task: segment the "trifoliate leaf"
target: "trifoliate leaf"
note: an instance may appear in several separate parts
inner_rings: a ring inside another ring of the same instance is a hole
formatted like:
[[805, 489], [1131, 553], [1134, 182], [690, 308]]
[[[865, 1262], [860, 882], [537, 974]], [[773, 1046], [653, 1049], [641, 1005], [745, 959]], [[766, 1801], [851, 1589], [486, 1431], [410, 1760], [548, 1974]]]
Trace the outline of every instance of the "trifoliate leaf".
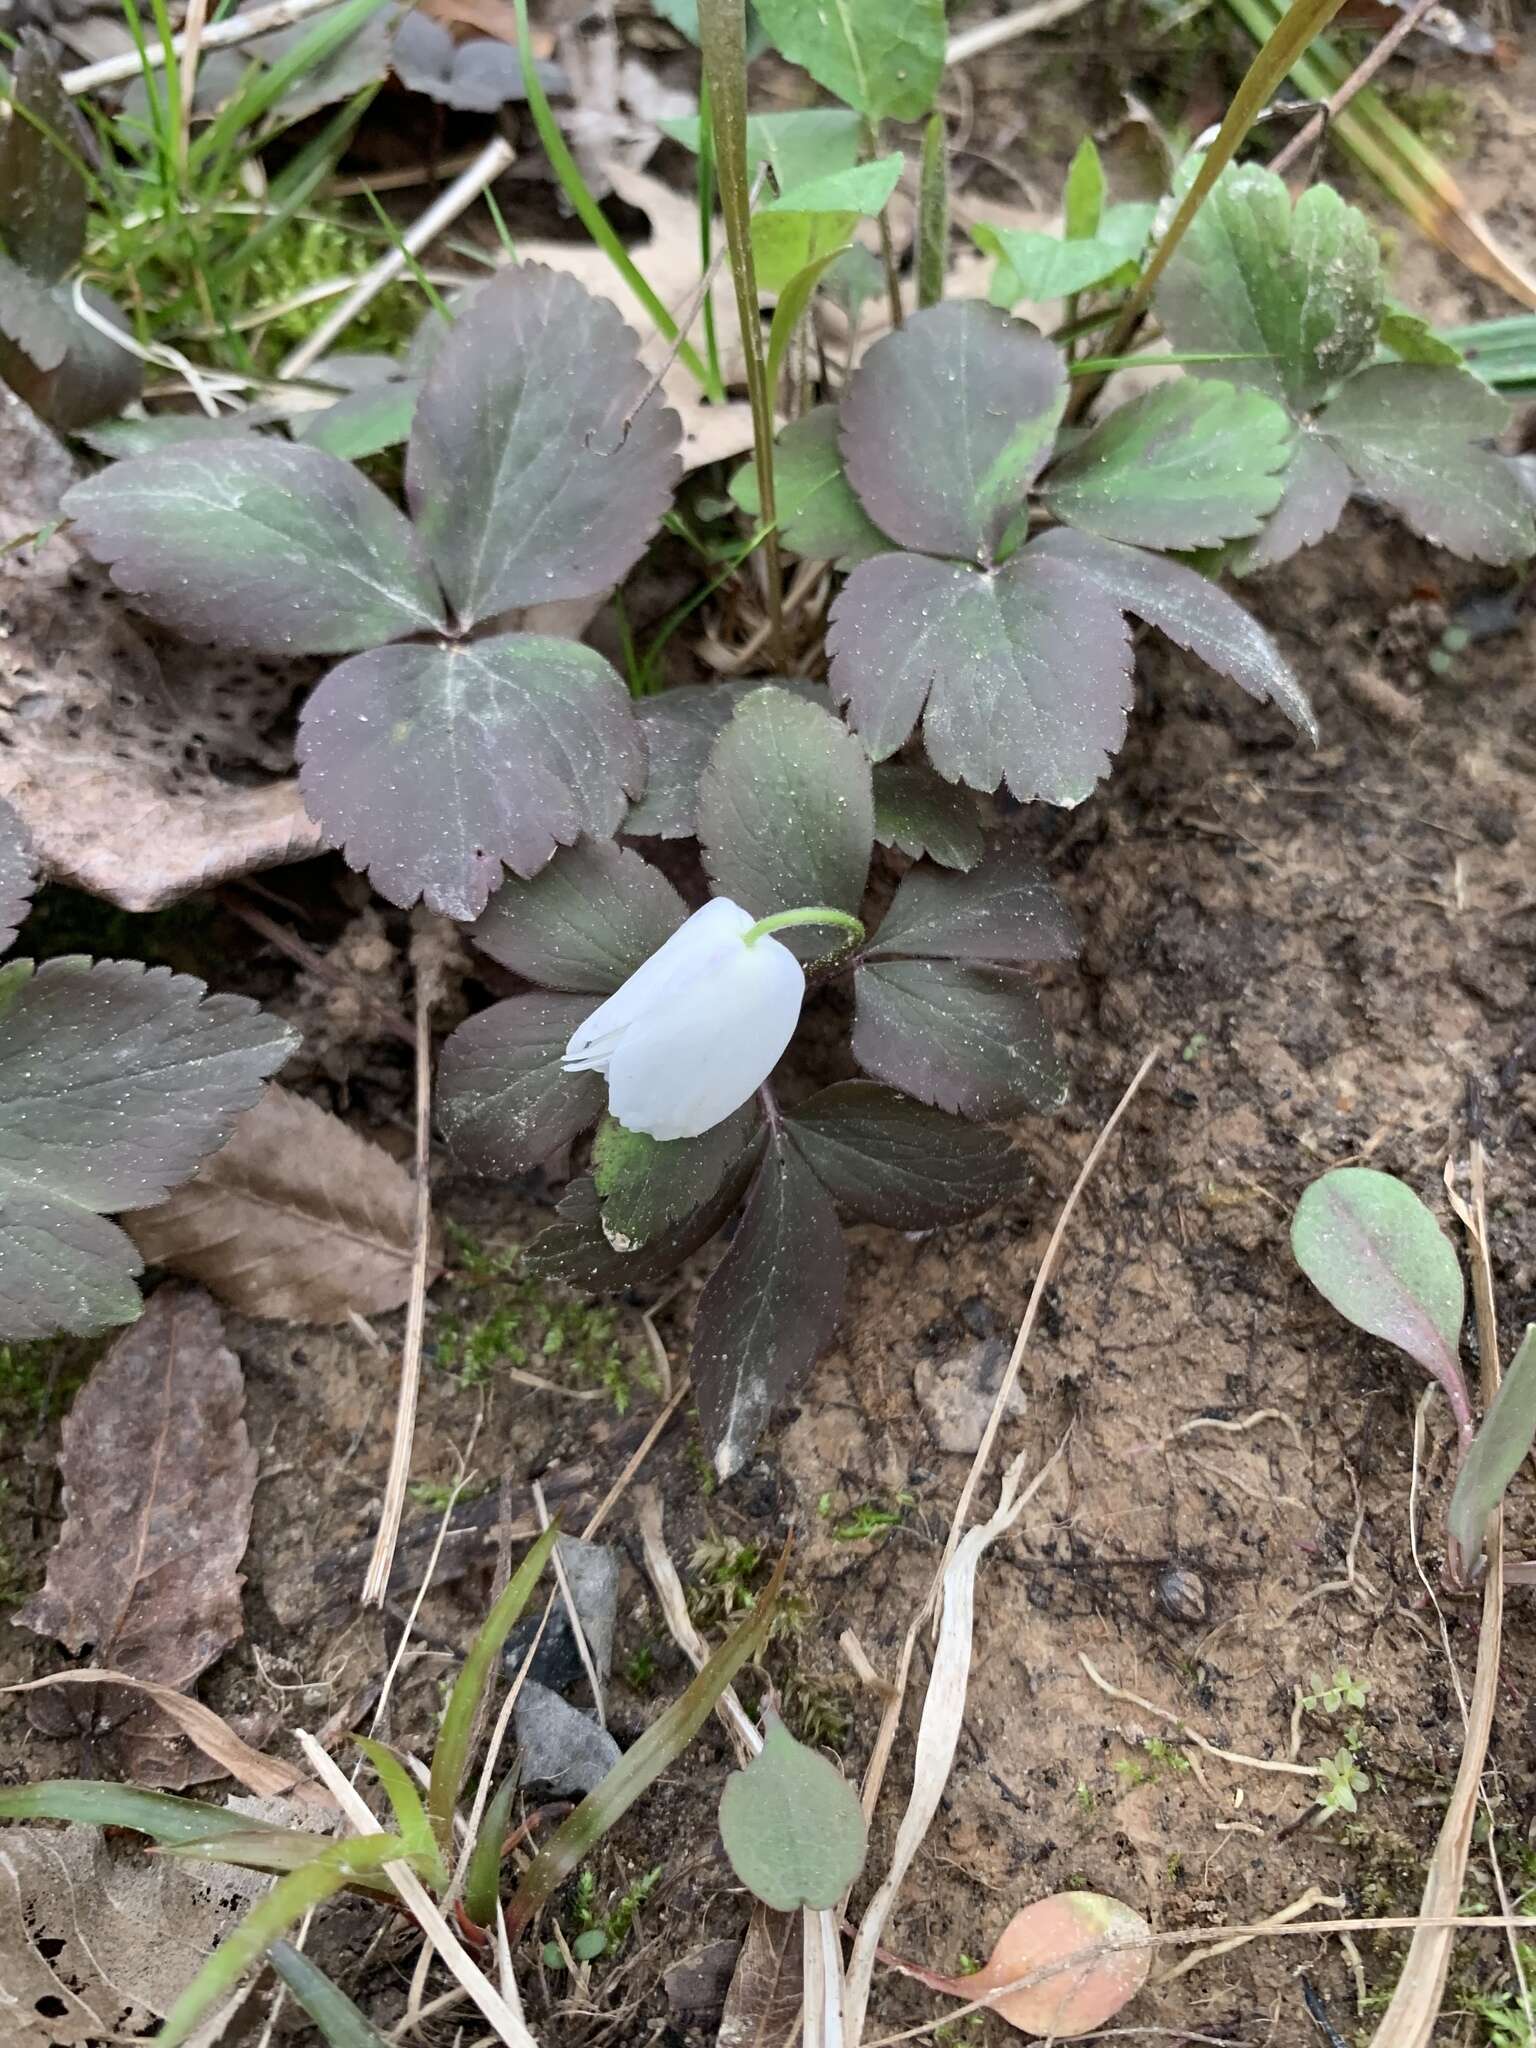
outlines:
[[37, 868], [27, 831], [11, 804], [0, 798], [0, 951], [9, 950], [29, 909], [37, 878]]
[[532, 880], [508, 879], [491, 899], [470, 935], [479, 948], [523, 978], [558, 991], [609, 995], [685, 921], [688, 907], [665, 877], [642, 858], [607, 841], [583, 840], [574, 847], [562, 848]]
[[253, 436], [244, 439], [184, 445], [114, 465], [68, 490], [61, 503], [87, 549], [109, 565], [115, 583], [155, 616], [190, 637], [278, 655], [346, 652], [444, 624], [441, 599], [412, 528], [388, 498], [351, 465], [316, 450]]
[[1150, 390], [1112, 412], [1052, 467], [1042, 497], [1054, 517], [1104, 538], [1169, 550], [1192, 549], [1258, 533], [1263, 520], [1280, 502], [1293, 431], [1287, 411], [1262, 393], [1224, 383], [1186, 379]]
[[719, 1820], [722, 1842], [736, 1876], [753, 1895], [777, 1911], [824, 1910], [835, 1906], [860, 1873], [865, 1859], [867, 1831], [857, 1792], [833, 1763], [789, 1734], [782, 1721], [770, 1711], [766, 1717], [764, 1747], [745, 1767], [728, 1778], [720, 1799]]
[[[678, 686], [640, 700], [636, 708], [648, 759], [645, 796], [633, 807], [621, 827], [623, 834], [671, 839], [695, 836], [700, 786], [711, 748], [747, 694], [765, 686], [762, 678], [736, 682]], [[825, 708], [829, 700], [824, 686], [794, 681], [775, 681], [773, 686]]]
[[[698, 832], [706, 867], [716, 891], [758, 916], [792, 908], [826, 905], [856, 913], [861, 904], [873, 843], [873, 798], [867, 753], [831, 712], [770, 685], [747, 694], [714, 745], [699, 789]], [[837, 951], [840, 935], [830, 927], [806, 927], [775, 935], [805, 960]]]
[[1328, 1302], [1357, 1327], [1394, 1344], [1445, 1386], [1464, 1414], [1467, 1398], [1458, 1356], [1465, 1303], [1464, 1281], [1456, 1253], [1430, 1211], [1406, 1185], [1389, 1174], [1366, 1168], [1340, 1168], [1324, 1175], [1305, 1190], [1293, 1217], [1291, 1243], [1298, 1265]]
[[1156, 208], [1146, 203], [1125, 203], [1107, 209], [1097, 230], [1085, 236], [1062, 239], [1039, 231], [1007, 229], [979, 223], [971, 231], [980, 250], [998, 260], [988, 293], [990, 304], [1005, 309], [1024, 299], [1039, 303], [1118, 282], [1123, 272], [1133, 277], [1149, 236]]
[[943, 780], [924, 764], [883, 761], [874, 767], [875, 837], [879, 844], [897, 849], [914, 860], [925, 856], [947, 867], [967, 871], [977, 866], [986, 845], [975, 803], [966, 790]]
[[875, 123], [887, 119], [915, 121], [928, 111], [942, 74], [946, 43], [944, 0], [842, 0], [834, 7], [817, 0], [759, 0], [759, 14], [773, 44], [790, 63], [798, 64], [837, 99]]
[[596, 298], [568, 275], [525, 263], [511, 267], [478, 293], [435, 355], [417, 403], [407, 457], [406, 482], [412, 512], [462, 625], [514, 607], [595, 593], [617, 582], [640, 556], [666, 510], [681, 472], [679, 418], [654, 395], [633, 334], [610, 303]]
[[1507, 403], [1469, 371], [1418, 364], [1389, 364], [1370, 368], [1351, 380], [1322, 414], [1318, 429], [1368, 490], [1398, 513], [1417, 534], [1457, 555], [1501, 566], [1523, 560], [1536, 551], [1532, 505], [1516, 474], [1495, 451], [1478, 443], [1499, 433], [1510, 415]]
[[799, 1385], [832, 1335], [841, 1303], [846, 1271], [846, 1244], [830, 1197], [782, 1128], [769, 1136], [737, 1233], [700, 1297], [694, 1328], [693, 1364], [703, 1436], [720, 1480], [727, 1480], [744, 1467], [773, 1411]]
[[[892, 548], [893, 543], [870, 519], [847, 479], [840, 447], [838, 409], [823, 405], [784, 427], [774, 446], [774, 476], [777, 518], [782, 541], [789, 550], [809, 560], [832, 560], [845, 569]], [[748, 461], [735, 473], [730, 488], [734, 500], [754, 522], [762, 516], [755, 466]]]
[[84, 244], [89, 194], [82, 167], [92, 152], [87, 130], [62, 84], [43, 35], [28, 27], [18, 37], [9, 90], [10, 117], [0, 128], [0, 242], [18, 267], [41, 285], [57, 284], [76, 265]]
[[1465, 1562], [1475, 1561], [1480, 1551], [1487, 1518], [1499, 1504], [1536, 1438], [1536, 1327], [1528, 1326], [1522, 1343], [1507, 1370], [1458, 1472], [1448, 1515], [1448, 1530]]
[[1012, 1149], [1006, 1133], [956, 1118], [873, 1081], [857, 1080], [836, 1084], [812, 1096], [786, 1118], [790, 1134], [838, 1205], [860, 1219], [903, 1230], [929, 1230], [982, 1212], [1018, 1188], [1028, 1172], [1028, 1160]]
[[441, 915], [467, 920], [480, 915], [505, 866], [525, 877], [535, 874], [561, 844], [613, 834], [644, 782], [643, 750], [623, 682], [599, 653], [569, 639], [518, 633], [450, 645], [422, 643], [379, 648], [343, 663], [326, 677], [304, 706], [299, 734], [300, 785], [310, 814], [387, 900], [407, 906], [419, 897]]
[[592, 1154], [593, 1178], [601, 1205], [601, 1225], [608, 1242], [621, 1253], [648, 1247], [663, 1233], [686, 1220], [714, 1196], [746, 1152], [759, 1120], [754, 1103], [695, 1138], [661, 1141], [628, 1129], [606, 1116], [598, 1127]]
[[298, 1042], [295, 1032], [242, 997], [209, 995], [201, 981], [133, 963], [68, 957], [45, 962], [15, 961], [0, 971], [0, 1333], [9, 1338], [86, 1332], [137, 1316], [139, 1256], [125, 1233], [104, 1219], [106, 1212], [156, 1203], [219, 1146]]
[[1060, 352], [1029, 327], [974, 301], [955, 300], [920, 312], [869, 350], [854, 375], [841, 408], [842, 450], [849, 479], [870, 518], [906, 547], [981, 561], [991, 561], [1050, 451], [1066, 400], [1066, 370]]
[[855, 974], [857, 1013], [852, 1043], [853, 1057], [864, 1071], [923, 1102], [979, 1120], [999, 1119], [1027, 1110], [1043, 1113], [1058, 1108], [1065, 1097], [1065, 1082], [1049, 1028], [1032, 985], [1019, 973], [946, 961], [891, 959], [861, 965]]
[[869, 949], [870, 954], [956, 959], [1004, 965], [1073, 959], [1081, 943], [1071, 919], [1040, 866], [1024, 846], [1002, 846], [971, 874], [948, 873], [923, 865], [912, 868], [902, 880]]
[[[1156, 309], [1175, 350], [1228, 352], [1252, 359], [1212, 367], [1224, 379], [1253, 386], [1303, 412], [1310, 411], [1337, 385], [1372, 359], [1384, 304], [1381, 261], [1376, 235], [1367, 217], [1324, 184], [1311, 186], [1293, 207], [1283, 179], [1259, 166], [1245, 165], [1224, 170], [1172, 256], [1156, 292]], [[1177, 190], [1186, 190], [1199, 160], [1186, 165]]]
[[603, 1076], [591, 1072], [565, 1073], [561, 1063], [569, 1038], [595, 1007], [591, 998], [536, 994], [511, 997], [472, 1017], [449, 1036], [441, 1056], [436, 1099], [439, 1127], [458, 1158], [472, 1172], [505, 1178], [524, 1173], [543, 1162], [596, 1121], [606, 1099]]
[[[816, 108], [747, 117], [746, 144], [749, 178], [766, 164], [772, 174], [773, 190], [780, 195], [853, 166], [858, 162], [865, 128], [857, 113], [847, 108]], [[701, 124], [698, 115], [663, 120], [658, 124], [666, 135], [694, 153], [698, 152]]]
[[1314, 544], [1335, 528], [1349, 499], [1352, 481], [1347, 465], [1310, 424], [1298, 431], [1289, 465], [1283, 473], [1283, 496], [1258, 536], [1241, 557], [1244, 570], [1273, 566], [1290, 558], [1300, 549]]

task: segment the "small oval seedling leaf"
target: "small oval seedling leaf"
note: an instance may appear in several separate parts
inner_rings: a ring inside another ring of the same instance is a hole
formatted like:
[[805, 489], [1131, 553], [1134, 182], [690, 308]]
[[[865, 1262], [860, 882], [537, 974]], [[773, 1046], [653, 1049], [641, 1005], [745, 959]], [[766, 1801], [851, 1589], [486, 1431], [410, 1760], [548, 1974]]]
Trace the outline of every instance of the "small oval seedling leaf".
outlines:
[[1496, 1508], [1536, 1438], [1536, 1324], [1528, 1327], [1516, 1356], [1509, 1367], [1461, 1466], [1454, 1488], [1448, 1518], [1449, 1531], [1466, 1569], [1472, 1567], [1479, 1554], [1487, 1516]]
[[1389, 1174], [1366, 1168], [1341, 1168], [1324, 1175], [1305, 1190], [1292, 1221], [1292, 1247], [1299, 1266], [1326, 1300], [1356, 1326], [1397, 1346], [1443, 1385], [1461, 1424], [1470, 1418], [1470, 1406], [1457, 1353], [1465, 1302], [1463, 1276], [1454, 1250], [1425, 1204], [1405, 1185]]
[[1020, 1910], [1005, 1928], [986, 1966], [973, 1976], [952, 1982], [951, 1989], [969, 1998], [1043, 1971], [1040, 1981], [1002, 1996], [989, 2008], [1022, 2032], [1063, 2040], [1078, 2038], [1112, 2019], [1144, 1986], [1151, 1965], [1150, 1928], [1141, 1916], [1115, 1899], [1091, 1891], [1060, 1892]]
[[738, 1878], [757, 1897], [774, 1910], [827, 1909], [835, 1905], [861, 1871], [866, 1849], [866, 1826], [855, 1790], [829, 1760], [792, 1737], [781, 1721], [769, 1712], [763, 1750], [742, 1770], [731, 1775], [722, 1793], [719, 1820], [726, 1853]]

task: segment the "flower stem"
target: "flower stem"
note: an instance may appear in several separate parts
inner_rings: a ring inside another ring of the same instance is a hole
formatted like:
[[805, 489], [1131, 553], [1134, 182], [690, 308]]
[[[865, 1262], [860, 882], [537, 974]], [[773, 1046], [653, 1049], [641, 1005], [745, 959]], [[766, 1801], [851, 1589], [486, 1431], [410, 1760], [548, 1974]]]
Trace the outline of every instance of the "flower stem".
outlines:
[[743, 942], [749, 946], [759, 938], [789, 927], [830, 924], [846, 927], [855, 934], [855, 943], [862, 942], [866, 935], [865, 925], [852, 914], [827, 906], [812, 906], [774, 913], [758, 921], [742, 934]]

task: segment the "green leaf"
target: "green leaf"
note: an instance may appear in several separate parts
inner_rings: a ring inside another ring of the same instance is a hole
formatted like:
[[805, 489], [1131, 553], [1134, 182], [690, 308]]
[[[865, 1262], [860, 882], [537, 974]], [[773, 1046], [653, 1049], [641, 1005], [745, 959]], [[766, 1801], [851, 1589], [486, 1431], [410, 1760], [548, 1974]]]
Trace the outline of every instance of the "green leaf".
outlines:
[[1056, 463], [1045, 480], [1044, 503], [1056, 518], [1108, 539], [1174, 551], [1214, 546], [1228, 539], [1256, 534], [1282, 497], [1293, 432], [1287, 411], [1260, 392], [1219, 382], [1185, 378], [1149, 391], [1113, 411]]
[[[782, 290], [771, 321], [766, 362], [766, 379], [769, 392], [776, 393], [789, 349], [808, 308], [817, 285], [838, 252], [834, 251], [817, 258], [792, 276]], [[781, 510], [779, 523], [782, 532], [783, 520]], [[755, 464], [748, 467], [755, 474]]]
[[831, 1198], [782, 1126], [770, 1133], [739, 1227], [700, 1297], [694, 1328], [693, 1365], [702, 1431], [718, 1477], [725, 1482], [744, 1467], [773, 1411], [800, 1384], [831, 1337], [841, 1305], [846, 1272], [846, 1246]]
[[[804, 558], [835, 561], [843, 569], [891, 550], [893, 543], [873, 524], [847, 479], [840, 448], [838, 408], [819, 406], [781, 430], [774, 447], [774, 469], [779, 531], [785, 547]], [[754, 522], [762, 517], [755, 468], [749, 461], [736, 472], [730, 487], [735, 502]]]
[[857, 1080], [836, 1084], [812, 1096], [786, 1118], [789, 1133], [824, 1186], [841, 1207], [859, 1219], [903, 1230], [931, 1230], [982, 1212], [1018, 1189], [1029, 1173], [1026, 1157], [1014, 1151], [1005, 1132], [957, 1119], [876, 1082]]
[[403, 443], [408, 439], [421, 386], [418, 379], [393, 379], [380, 385], [351, 392], [332, 405], [296, 415], [290, 431], [297, 441], [353, 463]]
[[871, 518], [905, 547], [985, 562], [993, 560], [1050, 450], [1066, 403], [1066, 370], [1060, 353], [1031, 328], [975, 301], [956, 300], [915, 313], [902, 328], [875, 343], [856, 369], [841, 409], [842, 451], [850, 482]]
[[1092, 137], [1084, 135], [1070, 162], [1063, 193], [1064, 231], [1069, 240], [1086, 240], [1099, 233], [1106, 196], [1106, 181], [1099, 152]]
[[427, 1807], [436, 1841], [445, 1853], [453, 1847], [453, 1816], [465, 1781], [476, 1717], [506, 1640], [520, 1618], [554, 1550], [560, 1532], [557, 1520], [547, 1527], [528, 1550], [473, 1640], [445, 1706], [432, 1759]]
[[970, 966], [944, 960], [887, 960], [861, 965], [855, 976], [857, 1011], [851, 1051], [865, 1072], [935, 1107], [986, 1121], [1030, 1111], [1043, 1114], [1059, 1108], [1067, 1092], [1052, 1035], [1034, 989], [1021, 974], [989, 966]]
[[143, 1267], [131, 1240], [104, 1216], [110, 1211], [153, 1206], [225, 1141], [299, 1040], [293, 1029], [240, 996], [209, 996], [202, 981], [133, 963], [65, 957], [44, 962], [12, 961], [0, 970], [0, 1337], [36, 1337], [89, 1331], [134, 1320], [142, 1306], [133, 1280]]
[[[1375, 232], [1364, 215], [1327, 186], [1314, 185], [1292, 206], [1283, 180], [1256, 165], [1225, 169], [1178, 245], [1156, 290], [1156, 310], [1175, 349], [1220, 350], [1267, 359], [1224, 365], [1223, 375], [1284, 400], [1297, 412], [1311, 411], [1333, 388], [1372, 359], [1384, 304], [1380, 253]], [[1197, 158], [1186, 165], [1176, 190], [1187, 190], [1200, 165]]]
[[1466, 1568], [1480, 1555], [1487, 1518], [1498, 1506], [1536, 1439], [1536, 1325], [1528, 1326], [1523, 1339], [1464, 1458], [1456, 1480], [1448, 1515], [1448, 1530]]
[[1389, 304], [1383, 314], [1378, 335], [1380, 346], [1402, 361], [1454, 368], [1465, 368], [1466, 358], [1452, 340], [1434, 330], [1423, 317], [1395, 304]]
[[157, 617], [189, 637], [273, 654], [344, 653], [445, 624], [442, 601], [413, 530], [389, 499], [350, 465], [318, 450], [250, 435], [239, 440], [186, 444], [114, 465], [68, 490], [61, 503], [86, 547], [111, 567], [114, 582]]
[[377, 1871], [386, 1862], [408, 1860], [404, 1842], [386, 1834], [350, 1839], [331, 1845], [315, 1862], [280, 1879], [224, 1939], [171, 2008], [156, 2039], [157, 2048], [178, 2048], [214, 2004], [227, 1995], [273, 1941], [280, 1938], [311, 1909], [347, 1886], [357, 1874]]
[[899, 151], [862, 163], [831, 171], [781, 190], [777, 196], [759, 203], [755, 219], [788, 213], [876, 215], [886, 204], [899, 181], [904, 161]]
[[585, 1289], [611, 1293], [657, 1284], [711, 1239], [730, 1217], [745, 1190], [761, 1140], [755, 1140], [715, 1194], [695, 1212], [640, 1251], [621, 1254], [604, 1235], [597, 1189], [589, 1177], [572, 1182], [557, 1207], [557, 1221], [541, 1233], [525, 1253], [525, 1267], [533, 1274]]
[[1108, 208], [1094, 234], [1063, 239], [1040, 231], [999, 228], [981, 222], [971, 230], [979, 249], [997, 259], [998, 267], [988, 291], [991, 304], [1006, 309], [1022, 299], [1040, 302], [1129, 281], [1135, 274], [1147, 242], [1156, 209], [1150, 203], [1130, 202]]
[[1457, 1255], [1430, 1211], [1408, 1187], [1389, 1174], [1366, 1168], [1340, 1168], [1326, 1174], [1305, 1189], [1292, 1220], [1291, 1243], [1299, 1267], [1329, 1303], [1356, 1326], [1402, 1350], [1445, 1388], [1459, 1423], [1470, 1424], [1470, 1405], [1459, 1359], [1460, 1336], [1465, 1304], [1463, 1277]]
[[1466, 363], [1486, 382], [1499, 390], [1524, 391], [1536, 388], [1536, 314], [1528, 313], [1445, 330], [1443, 338], [1463, 355]]
[[163, 1844], [196, 1843], [216, 1844], [222, 1837], [242, 1834], [259, 1835], [269, 1832], [264, 1822], [224, 1807], [109, 1781], [62, 1779], [0, 1788], [0, 1820], [48, 1819], [130, 1830]]
[[279, 1939], [269, 1947], [267, 1959], [274, 1972], [315, 2024], [331, 2048], [388, 2048], [384, 2038], [346, 1994], [302, 1951]]
[[415, 1864], [421, 1869], [433, 1890], [445, 1890], [449, 1874], [440, 1853], [436, 1837], [412, 1775], [402, 1759], [386, 1745], [356, 1734], [352, 1739], [372, 1765], [387, 1796], [397, 1831]]
[[671, 884], [644, 859], [605, 840], [582, 839], [575, 847], [562, 848], [532, 880], [510, 879], [494, 895], [470, 933], [476, 946], [525, 980], [556, 990], [605, 996], [616, 990], [685, 920], [688, 908]]
[[[745, 128], [749, 178], [765, 164], [771, 172], [775, 190], [780, 194], [837, 172], [850, 169], [859, 161], [864, 125], [856, 112], [842, 108], [819, 108], [748, 117]], [[698, 115], [660, 121], [662, 132], [696, 154], [699, 148], [700, 122]]]
[[736, 1877], [758, 1898], [776, 1911], [826, 1910], [835, 1906], [860, 1874], [866, 1854], [867, 1832], [857, 1793], [840, 1771], [825, 1757], [795, 1739], [771, 1710], [767, 1714], [763, 1748], [748, 1764], [728, 1778], [720, 1800], [719, 1819], [722, 1841]]
[[628, 1253], [648, 1247], [663, 1233], [695, 1213], [719, 1191], [750, 1145], [758, 1121], [755, 1104], [748, 1105], [698, 1137], [664, 1142], [626, 1128], [607, 1116], [598, 1127], [592, 1154], [593, 1179], [601, 1202], [601, 1221], [604, 1235], [617, 1252]]
[[[648, 763], [645, 796], [632, 809], [621, 827], [625, 835], [689, 838], [695, 836], [699, 786], [712, 746], [746, 695], [764, 686], [760, 679], [677, 686], [641, 700], [636, 711], [644, 733]], [[829, 700], [824, 686], [786, 680], [774, 686], [826, 708]]]
[[751, 236], [756, 279], [760, 289], [770, 292], [786, 293], [796, 277], [811, 267], [823, 267], [843, 250], [859, 217], [855, 212], [787, 212], [753, 214]]
[[[874, 815], [870, 764], [865, 751], [832, 713], [771, 685], [747, 695], [715, 743], [700, 786], [698, 829], [705, 865], [717, 894], [726, 895], [758, 917], [790, 908], [825, 905], [856, 913], [860, 908], [872, 851]], [[777, 934], [803, 959], [819, 957], [838, 947], [828, 928], [804, 927]]]
[[463, 1895], [465, 1910], [475, 1925], [485, 1927], [492, 1924], [499, 1895], [504, 1846], [511, 1828], [511, 1812], [520, 1784], [520, 1769], [515, 1765], [505, 1776], [486, 1806], [466, 1872]]
[[1516, 472], [1494, 450], [1478, 444], [1500, 432], [1508, 417], [1507, 403], [1470, 371], [1419, 364], [1378, 365], [1353, 378], [1321, 415], [1318, 429], [1368, 490], [1398, 513], [1417, 534], [1459, 556], [1503, 566], [1528, 558], [1536, 549], [1532, 504]]
[[835, 97], [876, 124], [886, 119], [914, 121], [928, 112], [942, 74], [946, 44], [946, 22], [942, 0], [759, 0], [759, 12], [772, 43], [789, 62], [798, 64]]
[[601, 1839], [688, 1746], [742, 1666], [762, 1652], [778, 1601], [785, 1567], [782, 1559], [769, 1583], [738, 1627], [703, 1665], [681, 1696], [664, 1709], [570, 1816], [528, 1868], [506, 1913], [508, 1935], [513, 1942]]
[[922, 958], [947, 958], [1004, 965], [1073, 959], [1081, 943], [1071, 919], [1038, 863], [1025, 847], [1016, 843], [994, 851], [974, 873], [956, 875], [919, 864], [904, 876], [865, 957], [899, 955]]
[[975, 802], [964, 789], [945, 781], [924, 764], [883, 761], [873, 768], [876, 842], [894, 848], [915, 860], [926, 856], [950, 868], [969, 872], [981, 860], [985, 841]]
[[589, 1072], [565, 1073], [561, 1062], [569, 1039], [595, 1006], [592, 998], [533, 994], [506, 999], [473, 1016], [451, 1033], [442, 1050], [436, 1099], [439, 1127], [460, 1162], [471, 1172], [506, 1179], [530, 1171], [591, 1126], [602, 1112], [606, 1093], [602, 1076]]

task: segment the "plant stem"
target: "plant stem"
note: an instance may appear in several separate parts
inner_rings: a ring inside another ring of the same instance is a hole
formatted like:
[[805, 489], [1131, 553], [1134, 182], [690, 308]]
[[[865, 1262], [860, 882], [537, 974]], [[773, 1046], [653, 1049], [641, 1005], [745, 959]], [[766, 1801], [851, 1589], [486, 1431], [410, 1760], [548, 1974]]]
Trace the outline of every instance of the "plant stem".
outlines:
[[[888, 205], [880, 209], [877, 221], [882, 265], [885, 279], [889, 311], [893, 328], [900, 329], [904, 322], [899, 277], [889, 219]], [[882, 153], [882, 133], [878, 123], [869, 123], [866, 127], [866, 143], [871, 157]]]
[[[699, 144], [697, 170], [701, 268], [708, 277], [713, 275], [713, 222], [716, 194], [716, 182], [707, 80], [701, 82], [699, 101]], [[724, 380], [719, 352], [712, 292], [705, 290], [702, 313], [707, 367], [711, 382], [711, 396], [724, 401]]]
[[839, 925], [855, 933], [855, 943], [862, 943], [866, 935], [866, 929], [861, 920], [851, 914], [829, 906], [812, 906], [774, 913], [758, 921], [742, 935], [744, 944], [751, 945], [759, 938], [787, 928], [817, 925]]
[[946, 128], [943, 114], [936, 112], [930, 117], [924, 135], [921, 164], [918, 228], [917, 293], [919, 308], [928, 308], [942, 302], [946, 274], [950, 220]]
[[760, 522], [769, 529], [763, 546], [773, 658], [779, 674], [789, 674], [790, 663], [783, 618], [782, 571], [778, 540], [773, 458], [774, 421], [773, 394], [768, 384], [751, 237], [751, 196], [746, 139], [747, 114], [745, 0], [699, 0], [700, 45], [709, 109], [715, 166], [731, 261], [752, 415]]

